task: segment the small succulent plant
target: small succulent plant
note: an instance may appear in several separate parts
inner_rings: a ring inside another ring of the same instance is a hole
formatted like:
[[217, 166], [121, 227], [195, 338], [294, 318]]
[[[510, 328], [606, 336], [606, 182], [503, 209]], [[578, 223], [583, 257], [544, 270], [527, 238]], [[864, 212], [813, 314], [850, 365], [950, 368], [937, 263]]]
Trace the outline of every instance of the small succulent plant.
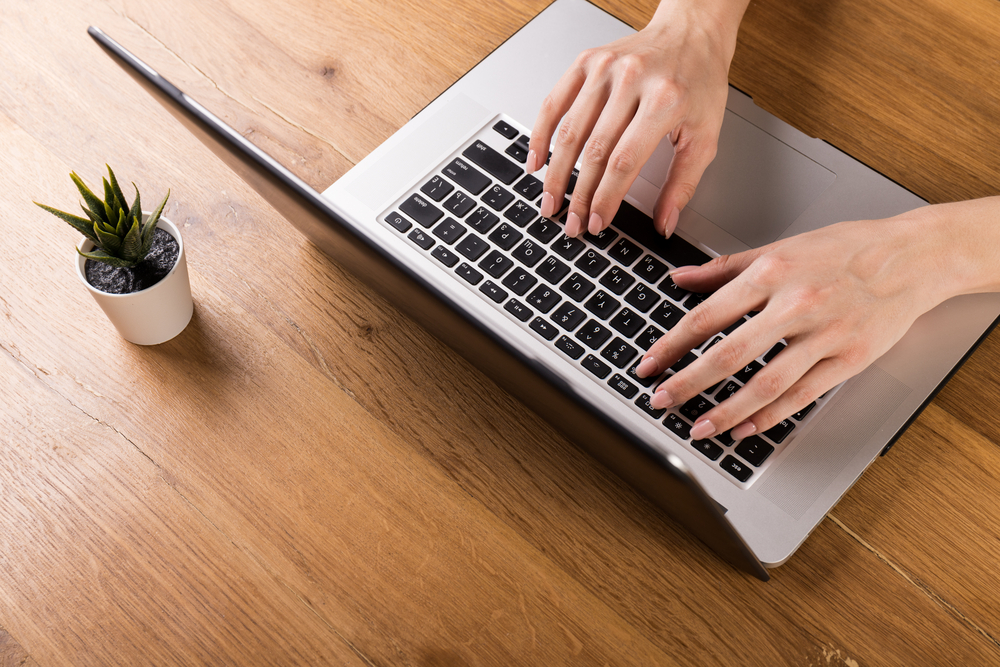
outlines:
[[170, 194], [170, 190], [143, 225], [139, 191], [136, 185], [136, 194], [132, 207], [128, 206], [112, 169], [107, 165], [109, 178], [103, 179], [104, 193], [103, 200], [93, 193], [74, 171], [70, 175], [87, 205], [81, 205], [87, 218], [81, 217], [35, 202], [39, 206], [68, 223], [93, 242], [97, 248], [89, 252], [77, 250], [84, 257], [116, 267], [134, 267], [146, 257], [150, 250], [157, 223]]

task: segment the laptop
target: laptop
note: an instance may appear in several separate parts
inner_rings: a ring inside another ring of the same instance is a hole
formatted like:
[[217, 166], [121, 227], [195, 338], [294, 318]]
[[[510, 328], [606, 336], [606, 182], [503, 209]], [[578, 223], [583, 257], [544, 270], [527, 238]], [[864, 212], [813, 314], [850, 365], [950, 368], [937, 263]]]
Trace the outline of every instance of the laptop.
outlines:
[[[655, 234], [649, 217], [673, 153], [666, 140], [645, 166], [610, 227], [602, 233], [571, 240], [562, 233], [564, 210], [547, 219], [539, 217], [542, 173], [525, 174], [526, 141], [541, 102], [580, 51], [629, 35], [633, 29], [585, 0], [556, 0], [320, 195], [95, 27], [88, 31], [111, 56], [280, 213], [329, 256], [446, 343], [667, 512], [733, 565], [766, 581], [769, 569], [785, 562], [871, 463], [884, 453], [1000, 318], [1000, 295], [972, 295], [952, 299], [917, 320], [900, 342], [869, 368], [763, 434], [736, 443], [726, 435], [694, 442], [688, 433], [697, 415], [729, 396], [780, 351], [780, 344], [736, 374], [675, 410], [654, 410], [648, 403], [654, 384], [633, 374], [643, 351], [706, 296], [682, 291], [669, 279], [668, 269], [747, 249], [843, 220], [883, 218], [926, 204], [923, 200], [821, 140], [807, 136], [754, 105], [750, 98], [731, 87], [717, 154], [669, 241]], [[752, 316], [748, 315], [683, 358], [669, 373], [680, 369]]]

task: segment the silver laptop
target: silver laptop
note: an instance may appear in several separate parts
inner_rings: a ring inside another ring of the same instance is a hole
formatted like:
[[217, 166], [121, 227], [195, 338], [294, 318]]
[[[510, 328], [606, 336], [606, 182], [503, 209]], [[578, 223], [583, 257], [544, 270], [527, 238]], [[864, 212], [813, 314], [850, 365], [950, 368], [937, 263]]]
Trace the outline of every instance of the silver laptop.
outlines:
[[[197, 136], [327, 254], [420, 323], [690, 529], [723, 558], [761, 578], [789, 558], [864, 470], [885, 451], [1000, 317], [1000, 294], [955, 298], [917, 320], [905, 337], [870, 368], [764, 434], [736, 443], [726, 435], [693, 442], [688, 433], [697, 415], [735, 392], [780, 349], [780, 344], [736, 374], [675, 410], [653, 410], [648, 403], [654, 383], [635, 377], [634, 368], [643, 351], [705, 296], [680, 291], [665, 273], [671, 268], [741, 251], [842, 220], [884, 218], [926, 204], [923, 200], [822, 141], [807, 136], [753, 105], [752, 100], [731, 87], [717, 155], [669, 241], [655, 235], [649, 217], [673, 153], [665, 141], [642, 171], [608, 231], [571, 240], [562, 233], [564, 211], [547, 220], [539, 216], [542, 173], [525, 174], [526, 140], [540, 103], [579, 52], [632, 33], [632, 28], [583, 0], [557, 0], [320, 195], [94, 27], [90, 34]], [[745, 318], [687, 355], [668, 373], [677, 371], [744, 322]]]

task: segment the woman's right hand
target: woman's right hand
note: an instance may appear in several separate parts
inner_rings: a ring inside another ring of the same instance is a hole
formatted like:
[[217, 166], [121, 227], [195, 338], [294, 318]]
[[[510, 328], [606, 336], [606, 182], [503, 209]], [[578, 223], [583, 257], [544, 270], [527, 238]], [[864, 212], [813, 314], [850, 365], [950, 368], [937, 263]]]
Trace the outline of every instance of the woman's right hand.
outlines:
[[654, 227], [668, 237], [675, 228], [680, 210], [689, 202], [704, 171], [714, 157], [728, 94], [728, 69], [735, 49], [736, 33], [748, 0], [664, 0], [645, 29], [605, 46], [583, 52], [544, 101], [531, 135], [527, 168], [530, 173], [542, 167], [553, 138], [552, 157], [545, 178], [541, 215], [550, 217], [560, 209], [575, 164], [582, 154], [580, 173], [572, 197], [565, 230], [568, 236], [599, 232], [610, 224], [631, 184], [664, 136], [669, 136], [674, 148], [674, 156], [654, 210]]

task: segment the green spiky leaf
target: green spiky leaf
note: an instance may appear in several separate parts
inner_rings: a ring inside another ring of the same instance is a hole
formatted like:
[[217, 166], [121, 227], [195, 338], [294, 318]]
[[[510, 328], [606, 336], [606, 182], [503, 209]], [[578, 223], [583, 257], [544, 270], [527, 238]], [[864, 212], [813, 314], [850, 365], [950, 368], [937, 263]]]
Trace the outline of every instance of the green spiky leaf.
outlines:
[[119, 218], [115, 230], [115, 234], [120, 237], [125, 236], [128, 230], [128, 218], [125, 209], [119, 209]]
[[95, 223], [94, 230], [99, 241], [97, 245], [102, 249], [113, 255], [118, 255], [122, 244], [122, 239], [112, 232], [108, 232], [102, 229], [102, 225]]
[[93, 223], [103, 222], [102, 218], [93, 212], [85, 206], [81, 205], [82, 210]]
[[143, 227], [142, 234], [142, 246], [139, 257], [144, 258], [148, 253], [152, 244], [156, 225], [161, 216], [164, 207], [170, 195], [169, 188], [167, 194], [154, 211], [150, 215]]
[[140, 194], [138, 189], [134, 182], [132, 184], [136, 191], [136, 194], [134, 202], [129, 212], [129, 218], [132, 219], [141, 220], [141, 211]]
[[119, 208], [124, 209], [128, 212], [128, 206], [124, 195], [118, 183], [114, 173], [109, 164], [105, 164], [109, 173], [111, 189], [118, 203]]
[[145, 254], [141, 254], [141, 250], [143, 245], [141, 234], [141, 228], [137, 219], [135, 221], [122, 242], [120, 251], [116, 254], [123, 259], [136, 263], [145, 258]]
[[77, 249], [78, 253], [82, 256], [88, 259], [104, 263], [114, 267], [123, 268], [129, 268], [135, 266], [136, 262], [129, 262], [121, 258], [112, 255], [100, 249], [87, 252]]
[[110, 185], [107, 179], [103, 179], [104, 190], [105, 192], [104, 208], [109, 226], [115, 227], [119, 218], [119, 212], [120, 208], [115, 198]]
[[81, 233], [92, 241], [96, 243], [97, 239], [93, 229], [93, 222], [78, 216], [73, 215], [37, 202], [33, 202], [38, 206], [65, 221]]
[[103, 217], [103, 213], [105, 209], [103, 201], [98, 197], [87, 187], [76, 173], [72, 172], [70, 175], [88, 206], [90, 210], [99, 216]]

